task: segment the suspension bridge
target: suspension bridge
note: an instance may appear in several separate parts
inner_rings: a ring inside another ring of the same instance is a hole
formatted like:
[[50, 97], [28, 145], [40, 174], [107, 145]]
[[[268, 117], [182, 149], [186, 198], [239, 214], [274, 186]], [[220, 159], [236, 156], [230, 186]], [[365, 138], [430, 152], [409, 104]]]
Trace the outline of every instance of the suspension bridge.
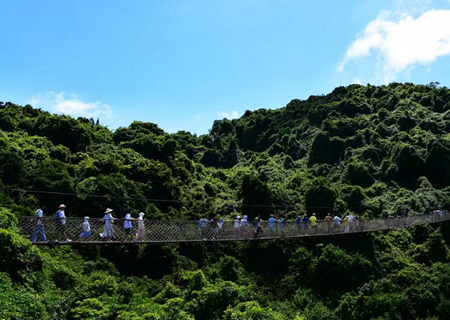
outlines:
[[[318, 221], [314, 224], [310, 222], [274, 222], [262, 221], [258, 224], [252, 221], [245, 223], [233, 221], [223, 221], [223, 223], [199, 223], [199, 221], [185, 220], [171, 221], [143, 220], [138, 231], [138, 221], [132, 221], [132, 229], [124, 230], [124, 219], [115, 219], [111, 232], [105, 238], [105, 220], [94, 218], [89, 219], [90, 237], [82, 237], [83, 227], [83, 217], [66, 217], [63, 225], [61, 221], [56, 221], [51, 217], [42, 218], [42, 226], [37, 226], [37, 219], [33, 217], [20, 217], [18, 226], [22, 235], [32, 240], [35, 245], [93, 245], [167, 243], [245, 241], [252, 241], [276, 239], [287, 239], [350, 234], [396, 229], [442, 222], [450, 220], [450, 214], [446, 210], [439, 213], [402, 217], [392, 217], [380, 219], [346, 221], [342, 221], [338, 224], [334, 222]], [[33, 235], [38, 237], [33, 239]]]

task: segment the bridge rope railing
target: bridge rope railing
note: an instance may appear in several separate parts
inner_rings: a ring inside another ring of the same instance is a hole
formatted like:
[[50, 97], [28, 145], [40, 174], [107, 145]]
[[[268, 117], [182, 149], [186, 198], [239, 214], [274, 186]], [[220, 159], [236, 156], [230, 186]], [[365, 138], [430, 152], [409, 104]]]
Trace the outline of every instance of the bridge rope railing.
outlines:
[[[450, 213], [444, 211], [439, 214], [431, 214], [401, 217], [365, 220], [357, 220], [353, 222], [341, 221], [339, 225], [334, 222], [318, 221], [314, 224], [307, 222], [298, 223], [291, 221], [282, 223], [278, 221], [274, 223], [262, 221], [258, 224], [252, 220], [235, 228], [235, 221], [224, 221], [223, 224], [211, 223], [202, 224], [197, 221], [187, 220], [168, 221], [154, 220], [143, 220], [139, 229], [137, 221], [131, 221], [132, 229], [124, 229], [124, 219], [115, 219], [111, 227], [105, 229], [105, 220], [94, 218], [89, 219], [90, 236], [83, 232], [83, 218], [77, 217], [68, 217], [64, 220], [47, 217], [42, 218], [43, 226], [38, 226], [38, 220], [34, 217], [20, 217], [18, 225], [22, 235], [30, 239], [36, 244], [84, 244], [107, 243], [162, 243], [216, 241], [236, 241], [293, 238], [346, 234], [387, 230], [440, 222], [450, 220]], [[45, 239], [41, 236], [45, 235]]]

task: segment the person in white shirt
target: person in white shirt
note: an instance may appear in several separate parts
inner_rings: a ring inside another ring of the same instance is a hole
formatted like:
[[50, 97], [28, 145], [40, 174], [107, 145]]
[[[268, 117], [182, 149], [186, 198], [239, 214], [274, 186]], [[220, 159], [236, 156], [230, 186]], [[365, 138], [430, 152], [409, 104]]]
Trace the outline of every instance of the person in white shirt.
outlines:
[[32, 236], [32, 242], [34, 242], [37, 240], [37, 236], [39, 235], [42, 241], [46, 242], [48, 241], [46, 238], [44, 229], [43, 212], [43, 211], [45, 207], [44, 205], [40, 205], [36, 212], [37, 223]]
[[83, 223], [82, 230], [83, 230], [80, 236], [81, 239], [89, 240], [91, 236], [91, 233], [89, 221], [89, 217], [84, 217], [84, 221]]
[[138, 230], [136, 236], [137, 241], [141, 241], [144, 240], [145, 234], [145, 226], [143, 218], [145, 214], [142, 212], [139, 213], [139, 217], [137, 220], [138, 226]]
[[348, 217], [349, 225], [349, 231], [352, 232], [354, 231], [356, 219], [355, 218], [351, 213]]
[[58, 210], [55, 215], [56, 217], [55, 239], [55, 242], [59, 242], [56, 240], [60, 232], [63, 234], [67, 242], [71, 242], [72, 240], [68, 238], [67, 234], [66, 233], [66, 221], [65, 210], [66, 206], [62, 203], [58, 208]]
[[337, 215], [336, 215], [333, 220], [334, 220], [333, 224], [334, 226], [334, 230], [335, 232], [339, 232], [341, 222], [341, 218]]
[[235, 221], [234, 219], [235, 236], [236, 238], [240, 238], [241, 236], [241, 227], [240, 218], [241, 220], [240, 216], [236, 216]]
[[112, 216], [113, 209], [107, 208], [104, 215], [103, 219], [105, 223], [104, 230], [104, 232], [100, 234], [101, 237], [106, 239], [107, 241], [111, 241], [112, 238], [114, 234], [113, 224], [115, 219], [117, 219]]
[[248, 216], [246, 215], [244, 215], [241, 221], [241, 233], [246, 239], [248, 235], [248, 233], [247, 226], [249, 226], [248, 220]]
[[132, 230], [132, 221], [134, 220], [131, 215], [132, 214], [132, 210], [130, 209], [128, 209], [125, 217], [124, 224], [124, 230], [125, 236], [123, 240], [129, 240], [131, 237], [131, 241], [133, 239]]

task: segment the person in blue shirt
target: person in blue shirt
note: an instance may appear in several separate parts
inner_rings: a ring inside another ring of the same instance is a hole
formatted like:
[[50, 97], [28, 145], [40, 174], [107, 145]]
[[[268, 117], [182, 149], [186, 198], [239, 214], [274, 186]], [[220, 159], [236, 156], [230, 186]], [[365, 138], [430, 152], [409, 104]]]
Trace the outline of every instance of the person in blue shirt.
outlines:
[[241, 227], [247, 227], [248, 225], [248, 216], [246, 215], [245, 214], [241, 220]]
[[37, 240], [37, 236], [39, 235], [42, 241], [46, 242], [48, 241], [46, 238], [44, 229], [43, 212], [43, 211], [45, 207], [44, 205], [40, 205], [35, 214], [36, 214], [37, 223], [32, 236], [32, 242], [34, 242]]
[[132, 218], [132, 210], [130, 209], [128, 209], [124, 220], [124, 233], [125, 235], [123, 241], [133, 239], [132, 230], [132, 221], [136, 219]]
[[295, 223], [299, 233], [300, 233], [301, 229], [301, 227], [302, 219], [300, 215], [298, 215], [296, 221], [295, 219]]
[[273, 214], [271, 214], [269, 219], [268, 220], [268, 225], [270, 232], [275, 232], [275, 226], [276, 220]]
[[207, 225], [207, 219], [204, 217], [202, 217], [199, 221], [198, 225], [199, 229], [202, 229], [206, 227]]
[[87, 240], [89, 240], [91, 236], [91, 231], [89, 221], [89, 217], [84, 217], [84, 221], [82, 227], [82, 232], [80, 236], [80, 239]]
[[207, 237], [206, 236], [207, 231], [206, 227], [208, 222], [206, 218], [204, 217], [203, 217], [199, 220], [198, 227], [203, 238]]
[[303, 221], [303, 225], [305, 230], [308, 229], [309, 225], [309, 219], [307, 215], [305, 214], [302, 220]]

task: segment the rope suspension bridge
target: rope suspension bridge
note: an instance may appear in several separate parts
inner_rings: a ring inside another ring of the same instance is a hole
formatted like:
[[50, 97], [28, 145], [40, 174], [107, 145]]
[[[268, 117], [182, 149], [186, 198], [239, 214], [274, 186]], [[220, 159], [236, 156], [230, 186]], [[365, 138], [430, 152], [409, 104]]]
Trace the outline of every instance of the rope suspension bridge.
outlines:
[[263, 221], [258, 222], [250, 221], [245, 223], [233, 221], [228, 221], [209, 223], [189, 220], [167, 221], [152, 220], [132, 221], [132, 229], [124, 229], [124, 219], [115, 219], [109, 233], [105, 237], [105, 220], [89, 218], [90, 234], [83, 234], [83, 217], [66, 217], [63, 224], [51, 217], [43, 217], [39, 226], [36, 217], [20, 217], [18, 226], [22, 235], [32, 240], [35, 245], [92, 245], [165, 243], [247, 241], [253, 241], [275, 239], [286, 239], [351, 234], [395, 229], [441, 222], [450, 220], [450, 213], [444, 210], [437, 213], [404, 217], [392, 217], [380, 219], [345, 221], [338, 223], [334, 222], [318, 221], [314, 224], [310, 222], [280, 221], [273, 222]]

